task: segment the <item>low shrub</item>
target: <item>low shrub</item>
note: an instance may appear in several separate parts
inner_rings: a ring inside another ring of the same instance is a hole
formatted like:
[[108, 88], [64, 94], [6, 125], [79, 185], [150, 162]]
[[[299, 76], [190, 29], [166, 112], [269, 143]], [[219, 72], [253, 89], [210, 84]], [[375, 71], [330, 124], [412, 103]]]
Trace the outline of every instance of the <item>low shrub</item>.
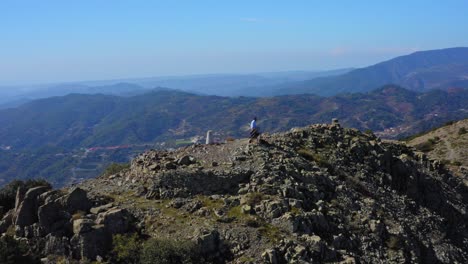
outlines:
[[394, 235], [390, 235], [390, 236], [386, 242], [387, 247], [394, 250], [399, 249], [401, 246], [401, 241], [399, 237]]
[[416, 145], [416, 148], [420, 151], [424, 152], [428, 152], [434, 150], [435, 146], [440, 140], [439, 136], [434, 138], [431, 138], [427, 140], [427, 141], [420, 144]]
[[7, 235], [0, 238], [0, 263], [4, 264], [27, 263], [31, 264], [40, 263], [40, 262], [37, 258], [33, 256], [28, 254], [28, 249], [27, 245], [14, 239], [12, 236]]
[[162, 264], [173, 264], [177, 263], [184, 264], [201, 263], [205, 263], [199, 247], [194, 242], [190, 241], [180, 241], [165, 239], [160, 239], [152, 238], [145, 242], [142, 249], [140, 257], [140, 263], [145, 264], [151, 264], [155, 263]]
[[34, 187], [41, 186], [47, 186], [52, 188], [51, 184], [45, 180], [41, 179], [28, 179], [30, 180], [23, 181], [19, 180], [15, 180], [9, 183], [0, 189], [0, 206], [4, 209], [1, 211], [6, 212], [14, 207], [17, 189], [21, 187], [27, 190]]
[[298, 154], [306, 159], [310, 161], [315, 161], [319, 167], [329, 168], [330, 166], [329, 162], [328, 161], [325, 157], [318, 153], [313, 152], [307, 149], [302, 148], [297, 151]]
[[140, 258], [141, 242], [137, 234], [136, 233], [132, 234], [128, 234], [124, 235], [118, 234], [113, 236], [113, 240], [112, 242], [113, 246], [112, 253], [112, 263], [132, 264], [136, 264], [140, 263]]

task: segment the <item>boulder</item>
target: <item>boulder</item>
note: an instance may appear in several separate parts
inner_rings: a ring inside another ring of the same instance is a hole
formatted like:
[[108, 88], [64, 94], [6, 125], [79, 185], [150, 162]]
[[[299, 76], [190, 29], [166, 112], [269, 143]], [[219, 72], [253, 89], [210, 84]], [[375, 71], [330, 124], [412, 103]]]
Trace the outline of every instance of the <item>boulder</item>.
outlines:
[[241, 207], [241, 212], [245, 214], [249, 214], [252, 213], [253, 210], [251, 206], [246, 204]]
[[114, 208], [107, 211], [99, 214], [96, 220], [96, 223], [104, 226], [106, 230], [113, 234], [124, 233], [128, 231], [130, 227], [131, 218], [133, 217], [131, 215], [126, 209]]
[[96, 260], [101, 256], [105, 256], [108, 251], [111, 247], [112, 243], [112, 238], [110, 233], [106, 229], [103, 225], [96, 225], [98, 226], [93, 226], [91, 231], [84, 233], [74, 235], [70, 240], [70, 243], [72, 247], [72, 254], [73, 258], [78, 259], [87, 259], [92, 261]]
[[180, 165], [189, 165], [195, 163], [195, 158], [191, 156], [187, 155], [185, 156], [184, 156], [178, 159], [177, 162]]
[[220, 235], [218, 231], [216, 230], [199, 230], [195, 237], [196, 244], [199, 245], [202, 251], [202, 254], [208, 254], [217, 252], [219, 248], [220, 240]]
[[31, 225], [38, 221], [37, 210], [38, 205], [37, 198], [39, 195], [49, 190], [50, 188], [46, 186], [38, 186], [40, 187], [35, 187], [28, 190], [25, 195], [23, 200], [19, 206], [16, 212], [16, 220], [15, 225], [22, 227]]
[[72, 214], [78, 211], [88, 212], [89, 210], [92, 206], [92, 202], [88, 199], [87, 194], [87, 192], [82, 189], [78, 187], [74, 187], [76, 188], [71, 189], [69, 193], [61, 198], [60, 197], [62, 205], [66, 211]]
[[267, 249], [262, 255], [263, 260], [267, 263], [270, 264], [277, 264], [279, 263], [279, 259], [277, 250], [275, 249]]
[[73, 221], [73, 233], [77, 235], [79, 234], [86, 233], [92, 231], [92, 226], [95, 224], [94, 221], [93, 221], [89, 219], [77, 219]]
[[60, 213], [63, 209], [62, 205], [58, 202], [57, 201], [54, 201], [47, 203], [39, 207], [38, 212], [38, 217], [39, 223], [46, 231], [48, 233], [52, 230], [52, 225], [61, 219], [61, 215]]
[[106, 211], [113, 207], [113, 203], [110, 203], [96, 207], [91, 208], [90, 211], [93, 214], [98, 214], [102, 212]]
[[40, 195], [38, 198], [40, 202], [40, 204], [45, 204], [53, 201], [63, 196], [63, 192], [60, 190], [50, 190], [52, 191], [48, 191]]
[[69, 240], [67, 237], [55, 236], [51, 234], [48, 234], [45, 238], [45, 245], [43, 251], [42, 249], [42, 254], [45, 255], [66, 256], [70, 255], [70, 250], [71, 252]]

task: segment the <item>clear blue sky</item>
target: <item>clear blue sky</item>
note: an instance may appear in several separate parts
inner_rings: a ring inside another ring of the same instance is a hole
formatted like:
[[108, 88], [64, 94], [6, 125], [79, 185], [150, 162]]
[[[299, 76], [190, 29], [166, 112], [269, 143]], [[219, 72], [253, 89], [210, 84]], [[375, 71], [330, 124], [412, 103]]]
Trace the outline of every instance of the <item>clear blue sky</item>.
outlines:
[[415, 51], [468, 45], [468, 0], [423, 0], [361, 1], [357, 0], [297, 1], [220, 1], [195, 1], [81, 0], [77, 1], [51, 0], [1, 0], [0, 5], [0, 85], [24, 83], [85, 80], [170, 75], [297, 70], [317, 70], [366, 66], [387, 59]]

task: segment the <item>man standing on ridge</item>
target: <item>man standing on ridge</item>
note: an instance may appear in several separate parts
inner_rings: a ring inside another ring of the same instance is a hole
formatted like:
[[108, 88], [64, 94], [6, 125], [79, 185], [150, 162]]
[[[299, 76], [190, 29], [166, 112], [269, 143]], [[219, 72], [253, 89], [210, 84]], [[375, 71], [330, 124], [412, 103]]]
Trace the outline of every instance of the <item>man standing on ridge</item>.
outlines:
[[254, 117], [250, 124], [250, 136], [249, 143], [252, 143], [252, 140], [254, 139], [258, 140], [257, 141], [258, 144], [260, 139], [259, 136], [260, 134], [259, 129], [256, 122], [257, 121], [257, 117]]

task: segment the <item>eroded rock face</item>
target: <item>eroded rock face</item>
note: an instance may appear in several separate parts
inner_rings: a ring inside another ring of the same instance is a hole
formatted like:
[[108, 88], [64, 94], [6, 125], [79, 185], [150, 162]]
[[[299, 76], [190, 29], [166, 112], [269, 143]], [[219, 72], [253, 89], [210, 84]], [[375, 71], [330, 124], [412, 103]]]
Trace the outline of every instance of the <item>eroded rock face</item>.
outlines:
[[[37, 221], [37, 212], [38, 206], [37, 197], [41, 194], [49, 190], [51, 188], [43, 186], [33, 188], [29, 189], [25, 194], [24, 198], [19, 205], [16, 211], [16, 217], [15, 226], [23, 227], [31, 225]], [[18, 201], [20, 200], [22, 199], [18, 199]]]
[[66, 195], [62, 197], [60, 201], [62, 205], [69, 213], [73, 213], [79, 211], [87, 212], [92, 206], [92, 202], [88, 199], [87, 194], [87, 192], [82, 189], [78, 187], [75, 187]]
[[[366, 134], [334, 124], [296, 128], [284, 134], [264, 135], [264, 144], [232, 147], [228, 144], [224, 146], [195, 146], [173, 152], [147, 152], [134, 160], [130, 170], [123, 178], [122, 185], [129, 187], [141, 183], [148, 187], [147, 199], [175, 199], [170, 204], [172, 208], [183, 211], [196, 195], [212, 195], [222, 194], [240, 203], [224, 202], [224, 208], [213, 210], [213, 214], [232, 227], [236, 225], [229, 216], [229, 211], [235, 209], [247, 218], [257, 218], [268, 223], [267, 230], [276, 228], [289, 235], [277, 235], [284, 238], [282, 243], [276, 242], [275, 247], [264, 248], [256, 254], [256, 260], [271, 263], [308, 263], [312, 262], [373, 263], [384, 259], [390, 262], [418, 262], [423, 261], [447, 263], [468, 261], [468, 247], [467, 214], [468, 194], [466, 186], [446, 170], [440, 162], [434, 161], [404, 145], [384, 142], [371, 134]], [[231, 237], [223, 237], [227, 241], [233, 241], [231, 251], [239, 255], [253, 247], [252, 236], [244, 245]], [[191, 156], [198, 162], [191, 164], [178, 162], [182, 156]], [[193, 210], [194, 215], [207, 216], [211, 213], [203, 207]], [[246, 223], [254, 229], [263, 225], [257, 221]], [[216, 159], [222, 153], [230, 157]], [[168, 162], [175, 166], [167, 167]]]
[[8, 227], [14, 223], [14, 215], [15, 211], [13, 210], [9, 210], [3, 217], [1, 221], [0, 219], [0, 234], [3, 233], [5, 233], [7, 231]]
[[108, 251], [111, 247], [112, 243], [112, 238], [110, 234], [107, 230], [104, 225], [96, 225], [88, 232], [83, 233], [75, 235], [70, 239], [70, 243], [73, 249], [72, 254], [75, 259], [87, 259], [96, 260], [98, 256], [104, 256]]
[[94, 205], [98, 205], [88, 198], [87, 192], [80, 188], [73, 188], [67, 192], [57, 191], [49, 191], [49, 187], [35, 187], [26, 191], [21, 189], [17, 191], [16, 208], [6, 214], [0, 223], [0, 230], [2, 234], [10, 227], [14, 227], [17, 238], [28, 241], [32, 245], [32, 249], [37, 254], [42, 256], [53, 255], [63, 256], [69, 258], [95, 260], [100, 256], [105, 256], [112, 244], [112, 234], [123, 233], [130, 230], [131, 215], [127, 210], [105, 206], [97, 206], [93, 214], [89, 209]]
[[106, 230], [113, 234], [126, 233], [130, 228], [130, 224], [132, 217], [130, 213], [125, 209], [113, 208], [108, 211], [99, 214], [97, 218], [96, 223], [104, 226]]
[[[48, 191], [38, 195], [23, 190], [17, 194], [17, 211], [34, 212], [22, 208], [22, 203], [34, 196], [38, 199], [23, 208], [37, 208], [36, 218], [15, 228], [18, 237], [36, 242], [43, 254], [61, 254], [77, 259], [101, 259], [108, 252], [113, 234], [133, 232], [137, 229], [146, 236], [191, 240], [201, 247], [204, 258], [215, 263], [468, 263], [468, 190], [462, 180], [450, 174], [440, 162], [434, 161], [404, 145], [384, 142], [371, 134], [365, 134], [353, 129], [347, 129], [335, 124], [296, 128], [286, 133], [262, 136], [264, 143], [257, 145], [235, 142], [219, 145], [196, 145], [173, 151], [149, 151], [135, 158], [129, 170], [83, 183], [77, 188], [64, 192]], [[0, 231], [12, 221], [5, 217], [0, 224]], [[99, 193], [104, 197], [110, 192], [115, 200], [96, 198]]]

